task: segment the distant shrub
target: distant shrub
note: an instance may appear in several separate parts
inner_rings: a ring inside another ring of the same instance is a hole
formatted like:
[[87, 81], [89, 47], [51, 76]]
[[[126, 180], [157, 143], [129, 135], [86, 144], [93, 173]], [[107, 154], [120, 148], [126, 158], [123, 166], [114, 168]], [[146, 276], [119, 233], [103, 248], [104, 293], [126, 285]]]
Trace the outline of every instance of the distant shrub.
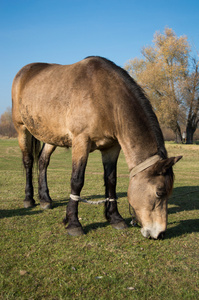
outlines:
[[0, 120], [0, 136], [15, 137], [17, 136], [17, 133], [14, 126], [12, 119], [12, 112], [10, 107], [8, 107], [6, 111], [1, 115]]

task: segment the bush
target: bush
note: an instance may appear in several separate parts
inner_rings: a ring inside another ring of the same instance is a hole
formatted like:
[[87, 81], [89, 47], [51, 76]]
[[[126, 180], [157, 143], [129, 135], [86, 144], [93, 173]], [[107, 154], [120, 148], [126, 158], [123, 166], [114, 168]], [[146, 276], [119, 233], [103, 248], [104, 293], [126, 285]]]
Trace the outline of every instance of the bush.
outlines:
[[12, 119], [12, 112], [10, 107], [8, 107], [6, 111], [1, 115], [0, 120], [0, 135], [3, 136], [12, 137], [16, 137], [17, 135], [17, 133], [14, 126]]

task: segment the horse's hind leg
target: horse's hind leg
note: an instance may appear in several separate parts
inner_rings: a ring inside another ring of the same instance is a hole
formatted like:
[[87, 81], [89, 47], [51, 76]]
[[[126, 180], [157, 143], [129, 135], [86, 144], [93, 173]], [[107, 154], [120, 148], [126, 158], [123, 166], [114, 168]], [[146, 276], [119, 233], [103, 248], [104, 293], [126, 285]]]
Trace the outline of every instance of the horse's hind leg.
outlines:
[[64, 224], [68, 223], [67, 230], [68, 233], [73, 236], [78, 236], [84, 234], [83, 230], [78, 218], [78, 202], [80, 198], [80, 193], [84, 184], [84, 178], [86, 165], [87, 163], [88, 155], [90, 151], [90, 141], [85, 136], [79, 136], [74, 139], [73, 138], [72, 155], [72, 165], [71, 188], [71, 193], [69, 202], [67, 206], [66, 217], [64, 220]]
[[105, 193], [107, 200], [105, 203], [105, 216], [106, 218], [114, 228], [119, 229], [123, 229], [127, 227], [127, 226], [124, 220], [121, 216], [118, 211], [116, 198], [116, 185], [117, 181], [116, 177], [117, 169], [117, 162], [120, 151], [120, 147], [121, 146], [117, 145], [112, 148], [107, 150], [105, 150], [101, 151], [102, 155], [102, 159], [104, 168]]
[[47, 168], [49, 164], [51, 154], [52, 154], [56, 147], [57, 146], [55, 146], [48, 144], [44, 144], [40, 154], [39, 161], [39, 177], [38, 184], [39, 182], [38, 190], [40, 202], [40, 205], [42, 209], [47, 209], [52, 208], [52, 201], [49, 195], [49, 192], [47, 184]]
[[25, 194], [24, 207], [27, 208], [33, 207], [35, 204], [35, 200], [33, 199], [34, 193], [32, 181], [32, 177], [33, 159], [34, 161], [33, 154], [33, 137], [29, 132], [24, 125], [20, 125], [17, 129], [18, 133], [18, 140], [20, 148], [22, 152], [22, 158], [26, 173], [26, 181]]

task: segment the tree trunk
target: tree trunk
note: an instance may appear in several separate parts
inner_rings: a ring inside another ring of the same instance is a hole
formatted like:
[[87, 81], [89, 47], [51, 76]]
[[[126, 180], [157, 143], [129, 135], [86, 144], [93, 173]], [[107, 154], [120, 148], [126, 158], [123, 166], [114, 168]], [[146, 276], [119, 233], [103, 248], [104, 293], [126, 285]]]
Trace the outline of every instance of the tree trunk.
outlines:
[[177, 122], [174, 132], [176, 136], [176, 142], [178, 143], [182, 143], [182, 138], [181, 129], [178, 123]]
[[186, 128], [186, 144], [193, 144], [193, 139], [194, 133], [196, 129], [195, 126], [190, 125], [192, 124], [188, 124]]

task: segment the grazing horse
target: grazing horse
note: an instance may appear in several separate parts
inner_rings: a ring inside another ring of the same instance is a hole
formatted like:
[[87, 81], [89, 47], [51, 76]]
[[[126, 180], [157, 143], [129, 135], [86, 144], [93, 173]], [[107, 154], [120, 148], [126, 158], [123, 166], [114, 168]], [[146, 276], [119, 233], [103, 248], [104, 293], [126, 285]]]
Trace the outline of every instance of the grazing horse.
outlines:
[[[14, 79], [12, 89], [12, 107], [13, 121], [18, 134], [18, 139], [23, 157], [23, 162], [26, 172], [26, 181], [24, 207], [33, 207], [35, 204], [32, 180], [32, 170], [34, 157], [38, 157], [39, 175], [39, 184], [38, 191], [41, 208], [46, 209], [53, 207], [47, 184], [47, 169], [51, 155], [57, 146], [64, 147], [72, 147], [72, 167], [70, 199], [67, 206], [65, 222], [67, 226], [67, 230], [70, 235], [80, 235], [84, 233], [78, 218], [78, 203], [84, 182], [85, 170], [89, 153], [97, 149], [101, 151], [104, 169], [105, 195], [107, 199], [105, 206], [105, 216], [112, 226], [117, 229], [122, 229], [127, 226], [118, 211], [116, 198], [116, 169], [118, 157], [121, 149], [123, 150], [130, 173], [130, 179], [128, 191], [128, 201], [133, 208], [137, 219], [141, 226], [141, 232], [144, 237], [158, 238], [165, 232], [167, 225], [167, 201], [173, 186], [173, 174], [172, 167], [182, 156], [168, 158], [163, 137], [158, 121], [150, 103], [142, 90], [130, 76], [124, 70], [105, 58], [97, 57], [90, 57], [71, 65], [65, 65], [41, 63], [33, 63], [25, 66], [17, 74]], [[39, 141], [43, 141], [43, 148], [39, 150]]]

